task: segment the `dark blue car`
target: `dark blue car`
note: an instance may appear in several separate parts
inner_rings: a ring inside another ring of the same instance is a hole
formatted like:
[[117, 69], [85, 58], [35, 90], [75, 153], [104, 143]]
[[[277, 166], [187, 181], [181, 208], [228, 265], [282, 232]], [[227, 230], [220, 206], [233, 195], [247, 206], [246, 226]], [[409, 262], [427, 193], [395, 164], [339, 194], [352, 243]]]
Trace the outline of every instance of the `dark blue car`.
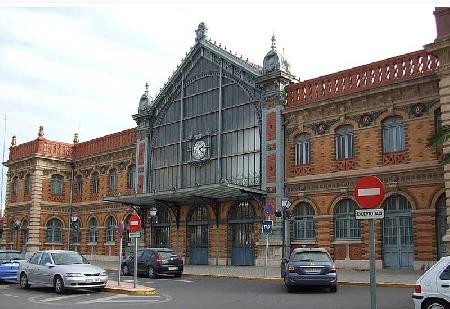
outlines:
[[288, 292], [291, 292], [295, 286], [320, 286], [329, 287], [332, 293], [337, 291], [337, 275], [335, 265], [329, 253], [324, 248], [298, 248], [293, 250], [289, 258], [282, 261], [281, 274]]
[[24, 255], [20, 251], [10, 250], [0, 250], [0, 281], [7, 280], [12, 280], [16, 281], [17, 277], [17, 273], [20, 261], [25, 259]]

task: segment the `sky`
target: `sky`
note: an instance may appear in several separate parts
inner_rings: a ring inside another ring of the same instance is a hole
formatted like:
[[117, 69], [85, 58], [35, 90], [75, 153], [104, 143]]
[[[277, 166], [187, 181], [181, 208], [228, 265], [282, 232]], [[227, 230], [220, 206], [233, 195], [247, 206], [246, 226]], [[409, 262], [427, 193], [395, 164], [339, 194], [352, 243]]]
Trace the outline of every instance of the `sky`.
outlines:
[[100, 1], [95, 2], [76, 0], [70, 2], [52, 1], [45, 2], [0, 0], [0, 148], [5, 144], [5, 160], [7, 160], [12, 136], [17, 136], [17, 145], [37, 138], [39, 126], [44, 126], [44, 138], [71, 143], [75, 132], [79, 133], [80, 142], [134, 127], [131, 115], [136, 114], [139, 100], [145, 89], [144, 85], [148, 81], [150, 95], [155, 97], [195, 42], [195, 31], [200, 22], [206, 22], [210, 39], [261, 66], [265, 55], [270, 49], [272, 34], [275, 34], [278, 51], [282, 51], [291, 65], [291, 72], [302, 81], [421, 49], [425, 44], [432, 43], [436, 36], [434, 6], [447, 6], [445, 2], [419, 1], [274, 1], [267, 0], [221, 1]]

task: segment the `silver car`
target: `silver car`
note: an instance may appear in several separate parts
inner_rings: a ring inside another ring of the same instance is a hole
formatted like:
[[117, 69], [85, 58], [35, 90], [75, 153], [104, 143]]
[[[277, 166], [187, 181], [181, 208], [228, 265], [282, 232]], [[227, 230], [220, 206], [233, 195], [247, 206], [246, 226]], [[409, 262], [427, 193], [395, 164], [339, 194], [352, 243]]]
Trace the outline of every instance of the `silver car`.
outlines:
[[104, 269], [90, 264], [86, 259], [77, 252], [73, 251], [57, 250], [51, 250], [47, 251], [39, 251], [33, 254], [30, 259], [21, 263], [17, 273], [17, 277], [21, 288], [26, 289], [32, 285], [36, 285], [54, 287], [56, 294], [63, 294], [66, 289], [79, 289], [92, 288], [97, 290], [101, 290], [105, 287], [108, 280], [108, 274]]

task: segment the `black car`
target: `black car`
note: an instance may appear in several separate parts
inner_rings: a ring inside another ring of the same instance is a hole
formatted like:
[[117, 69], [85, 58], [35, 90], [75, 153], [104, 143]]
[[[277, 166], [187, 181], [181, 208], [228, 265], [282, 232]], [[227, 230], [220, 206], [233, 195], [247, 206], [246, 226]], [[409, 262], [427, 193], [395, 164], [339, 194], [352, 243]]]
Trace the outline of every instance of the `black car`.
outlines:
[[[173, 275], [176, 277], [181, 277], [183, 270], [183, 262], [174, 251], [168, 248], [146, 248], [138, 250], [137, 255], [137, 263], [138, 275], [146, 275], [151, 278], [157, 278], [161, 274]], [[134, 273], [134, 256], [130, 255], [121, 265], [122, 274], [129, 275]]]
[[322, 286], [329, 287], [331, 292], [337, 292], [337, 276], [335, 264], [327, 251], [322, 248], [298, 248], [293, 250], [289, 258], [282, 261], [281, 274], [288, 292], [291, 292], [295, 286]]

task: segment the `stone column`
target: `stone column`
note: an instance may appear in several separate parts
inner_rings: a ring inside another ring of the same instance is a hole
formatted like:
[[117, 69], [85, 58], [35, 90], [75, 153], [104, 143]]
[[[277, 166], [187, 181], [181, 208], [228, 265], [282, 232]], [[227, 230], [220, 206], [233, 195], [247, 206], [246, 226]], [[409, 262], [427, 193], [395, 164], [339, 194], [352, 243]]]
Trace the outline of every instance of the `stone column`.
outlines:
[[40, 249], [40, 238], [41, 216], [42, 187], [43, 177], [43, 172], [41, 168], [36, 168], [32, 176], [32, 182], [31, 201], [30, 210], [29, 217], [30, 215], [29, 226], [29, 236], [26, 253], [28, 254], [36, 251]]
[[[439, 67], [437, 74], [439, 77], [439, 93], [442, 117], [442, 126], [450, 126], [450, 8], [446, 7], [436, 7], [434, 13], [436, 22], [437, 36], [434, 43], [425, 45], [425, 49], [435, 55], [439, 58]], [[446, 193], [447, 217], [447, 222], [450, 222], [450, 164], [446, 164], [444, 167], [444, 177]], [[447, 243], [447, 252], [450, 252], [450, 228], [442, 239]], [[443, 150], [444, 154], [450, 154], [450, 140], [443, 145]]]

